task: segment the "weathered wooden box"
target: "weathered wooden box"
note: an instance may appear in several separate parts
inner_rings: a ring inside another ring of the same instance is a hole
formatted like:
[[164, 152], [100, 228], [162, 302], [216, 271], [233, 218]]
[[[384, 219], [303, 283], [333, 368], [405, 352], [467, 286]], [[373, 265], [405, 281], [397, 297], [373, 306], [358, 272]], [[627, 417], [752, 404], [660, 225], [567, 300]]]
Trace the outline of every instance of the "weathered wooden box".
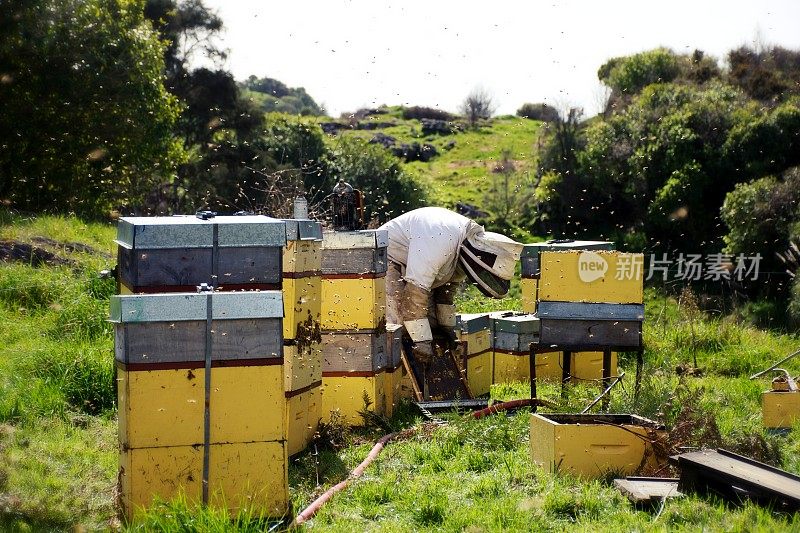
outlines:
[[401, 359], [402, 351], [402, 342], [403, 326], [395, 324], [387, 324], [386, 343], [386, 356], [387, 366], [385, 374], [386, 416], [391, 417], [401, 398], [401, 387], [404, 369]]
[[642, 343], [642, 322], [644, 318], [644, 306], [639, 304], [607, 304], [540, 301], [537, 314], [540, 320], [540, 329], [539, 344], [561, 346], [566, 348], [570, 346], [588, 348], [592, 347], [639, 348]]
[[653, 466], [657, 463], [652, 443], [666, 438], [664, 427], [653, 421], [630, 414], [545, 414], [535, 413], [531, 415], [530, 434], [531, 456], [533, 463], [552, 473], [564, 472], [591, 478], [599, 478], [612, 473], [618, 475], [631, 475], [646, 465]]
[[386, 330], [359, 330], [347, 331], [343, 330], [326, 332], [322, 336], [323, 376], [329, 375], [333, 372], [355, 374], [381, 371], [387, 368], [389, 362], [387, 350]]
[[626, 253], [600, 250], [592, 251], [540, 252], [540, 278], [538, 284], [538, 299], [540, 303], [544, 301], [642, 304], [643, 300], [644, 259], [641, 253]]
[[319, 339], [322, 302], [321, 261], [322, 257], [321, 245], [322, 234], [321, 225], [317, 222], [306, 220], [296, 220], [288, 219], [283, 221], [286, 225], [286, 245], [283, 250], [282, 288], [284, 296], [284, 340], [299, 342], [301, 354], [305, 348], [311, 349], [314, 344], [319, 344]]
[[286, 242], [286, 230], [284, 221], [262, 216], [219, 216], [204, 220], [194, 216], [173, 216], [169, 217], [124, 217], [119, 221], [116, 241], [118, 245], [118, 274], [122, 292], [135, 293], [178, 292], [192, 291], [202, 283], [217, 286], [225, 290], [250, 289], [280, 289], [282, 249]]
[[762, 393], [762, 401], [763, 423], [766, 428], [780, 429], [781, 428], [791, 428], [800, 418], [800, 391], [781, 391], [771, 390]]

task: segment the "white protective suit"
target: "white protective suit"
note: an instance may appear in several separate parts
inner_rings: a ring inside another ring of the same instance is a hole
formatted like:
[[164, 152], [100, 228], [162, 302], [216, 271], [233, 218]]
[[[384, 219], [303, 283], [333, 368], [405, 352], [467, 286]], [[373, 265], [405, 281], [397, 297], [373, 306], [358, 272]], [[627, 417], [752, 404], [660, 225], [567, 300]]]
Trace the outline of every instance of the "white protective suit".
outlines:
[[388, 264], [386, 280], [387, 302], [387, 322], [404, 325], [415, 344], [432, 340], [431, 321], [447, 327], [455, 327], [455, 308], [452, 304], [456, 285], [467, 277], [459, 261], [462, 245], [467, 239], [500, 238], [499, 253], [505, 254], [511, 265], [509, 273], [507, 260], [502, 276], [509, 280], [513, 274], [513, 263], [518, 259], [522, 246], [501, 235], [484, 232], [484, 228], [468, 218], [447, 209], [436, 207], [425, 207], [406, 213], [384, 224], [381, 228], [388, 230]]

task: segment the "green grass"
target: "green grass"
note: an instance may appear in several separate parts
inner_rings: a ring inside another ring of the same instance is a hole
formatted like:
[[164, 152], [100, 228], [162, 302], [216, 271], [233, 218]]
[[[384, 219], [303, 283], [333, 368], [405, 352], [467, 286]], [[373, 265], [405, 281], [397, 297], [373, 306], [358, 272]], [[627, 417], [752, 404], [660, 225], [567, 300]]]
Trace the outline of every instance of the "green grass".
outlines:
[[[97, 269], [109, 265], [113, 228], [62, 218], [23, 219], [0, 212], [2, 238], [37, 242], [36, 237], [85, 242], [101, 253], [73, 252], [57, 243], [48, 245], [71, 264], [53, 268], [0, 262], [0, 385], [0, 530], [90, 530], [116, 527], [114, 491], [117, 468], [116, 421], [111, 330], [105, 322], [108, 298], [114, 285], [97, 277]], [[550, 475], [530, 464], [527, 411], [473, 420], [446, 414], [447, 426], [432, 428], [406, 404], [389, 424], [394, 428], [417, 427], [413, 437], [390, 444], [362, 477], [328, 503], [311, 523], [315, 530], [447, 531], [560, 530], [571, 528], [582, 530], [799, 530], [800, 521], [749, 504], [735, 509], [713, 499], [694, 496], [668, 502], [660, 515], [635, 509], [604, 480], [588, 482], [565, 475]], [[611, 395], [610, 411], [633, 412], [662, 421], [671, 428], [688, 427], [682, 442], [689, 445], [716, 443], [800, 473], [800, 424], [783, 437], [767, 433], [761, 425], [760, 393], [768, 387], [769, 378], [750, 381], [748, 375], [771, 364], [800, 345], [799, 336], [759, 330], [725, 317], [698, 316], [693, 319], [673, 300], [648, 289], [645, 366], [641, 395], [636, 402], [633, 393], [634, 357], [621, 353], [620, 362], [627, 376]], [[370, 428], [346, 432], [344, 448], [317, 447], [291, 460], [289, 491], [296, 512], [327, 488], [346, 477], [385, 430]], [[248, 514], [230, 516], [223, 512], [194, 509], [183, 501], [164, 503], [127, 528], [144, 531], [263, 531], [275, 526]], [[586, 406], [599, 391], [599, 384], [587, 383], [568, 388], [562, 401], [558, 385], [539, 386], [540, 396], [560, 403], [557, 411], [574, 412]], [[458, 297], [461, 312], [519, 308], [519, 288], [516, 281], [507, 300], [486, 300], [470, 288]], [[527, 383], [494, 385], [492, 395], [496, 400], [527, 397]], [[676, 368], [695, 364], [703, 370], [699, 376], [677, 375]], [[800, 374], [799, 358], [785, 365], [794, 375]]]

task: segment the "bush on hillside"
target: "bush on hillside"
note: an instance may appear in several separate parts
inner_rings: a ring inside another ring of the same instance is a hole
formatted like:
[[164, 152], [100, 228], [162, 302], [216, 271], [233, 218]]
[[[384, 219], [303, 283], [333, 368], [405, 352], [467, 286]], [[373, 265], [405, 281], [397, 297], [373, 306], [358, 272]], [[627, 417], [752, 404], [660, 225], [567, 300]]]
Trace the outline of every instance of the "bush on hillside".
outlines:
[[559, 115], [557, 110], [553, 107], [545, 103], [524, 103], [516, 112], [517, 116], [524, 118], [546, 122], [555, 122], [559, 120]]
[[451, 121], [456, 118], [455, 115], [439, 109], [420, 106], [413, 106], [411, 107], [404, 107], [402, 110], [402, 117], [407, 120], [414, 120], [429, 119], [447, 121]]

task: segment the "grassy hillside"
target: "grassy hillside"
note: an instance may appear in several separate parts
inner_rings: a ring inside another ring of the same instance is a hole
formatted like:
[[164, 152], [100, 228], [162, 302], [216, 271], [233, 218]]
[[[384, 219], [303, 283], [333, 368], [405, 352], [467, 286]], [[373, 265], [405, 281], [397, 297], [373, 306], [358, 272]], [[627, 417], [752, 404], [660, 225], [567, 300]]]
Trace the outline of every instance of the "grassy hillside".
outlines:
[[[535, 164], [535, 148], [543, 123], [512, 116], [497, 117], [477, 130], [466, 130], [460, 133], [423, 135], [420, 120], [403, 120], [401, 108], [389, 107], [384, 114], [370, 116], [360, 121], [364, 124], [377, 123], [381, 126], [373, 130], [363, 130], [343, 129], [339, 135], [354, 135], [370, 140], [379, 132], [395, 138], [397, 144], [428, 143], [434, 146], [440, 154], [428, 162], [415, 161], [405, 164], [405, 168], [427, 186], [430, 192], [432, 204], [452, 207], [457, 202], [465, 202], [487, 210], [486, 196], [497, 176], [495, 169], [501, 160], [504, 151], [508, 151], [513, 162], [520, 180], [533, 173]], [[337, 136], [329, 136], [328, 142], [335, 143]]]
[[[98, 278], [97, 271], [113, 264], [113, 227], [65, 218], [23, 218], [3, 213], [0, 242], [32, 245], [53, 255], [49, 264], [0, 261], [0, 407], [0, 530], [39, 530], [104, 529], [116, 527], [115, 487], [117, 470], [116, 424], [111, 330], [105, 320], [112, 282]], [[660, 515], [635, 509], [605, 481], [586, 482], [567, 475], [548, 475], [529, 462], [528, 411], [474, 421], [448, 415], [442, 428], [423, 422], [408, 405], [394, 419], [360, 430], [336, 434], [333, 427], [319, 440], [317, 448], [290, 462], [290, 492], [296, 511], [345, 475], [362, 459], [375, 439], [391, 429], [416, 428], [411, 438], [390, 444], [365, 476], [331, 501], [310, 525], [317, 530], [442, 530], [446, 531], [557, 530], [574, 527], [584, 530], [722, 529], [771, 531], [800, 528], [800, 520], [750, 505], [734, 509], [712, 499], [693, 497], [668, 502]], [[648, 290], [645, 336], [647, 349], [642, 398], [634, 405], [632, 395], [633, 360], [623, 354], [621, 364], [628, 376], [612, 396], [611, 411], [638, 413], [662, 421], [672, 429], [676, 444], [723, 446], [800, 473], [800, 426], [782, 438], [765, 432], [761, 425], [759, 396], [769, 380], [749, 381], [746, 376], [797, 348], [800, 341], [796, 335], [780, 335], [743, 326], [728, 318], [687, 315], [670, 299]], [[245, 515], [234, 522], [223, 513], [199, 512], [178, 501], [156, 509], [132, 530], [259, 531], [266, 525]], [[572, 412], [583, 408], [598, 391], [596, 383], [573, 387], [563, 401], [556, 386], [541, 387], [541, 396], [559, 402], [559, 411]], [[462, 312], [518, 305], [518, 296], [494, 303], [468, 291], [458, 300]], [[527, 384], [495, 385], [491, 396], [502, 399], [526, 397]], [[696, 358], [703, 374], [679, 376], [674, 370]], [[795, 374], [800, 373], [800, 359], [786, 365]]]

